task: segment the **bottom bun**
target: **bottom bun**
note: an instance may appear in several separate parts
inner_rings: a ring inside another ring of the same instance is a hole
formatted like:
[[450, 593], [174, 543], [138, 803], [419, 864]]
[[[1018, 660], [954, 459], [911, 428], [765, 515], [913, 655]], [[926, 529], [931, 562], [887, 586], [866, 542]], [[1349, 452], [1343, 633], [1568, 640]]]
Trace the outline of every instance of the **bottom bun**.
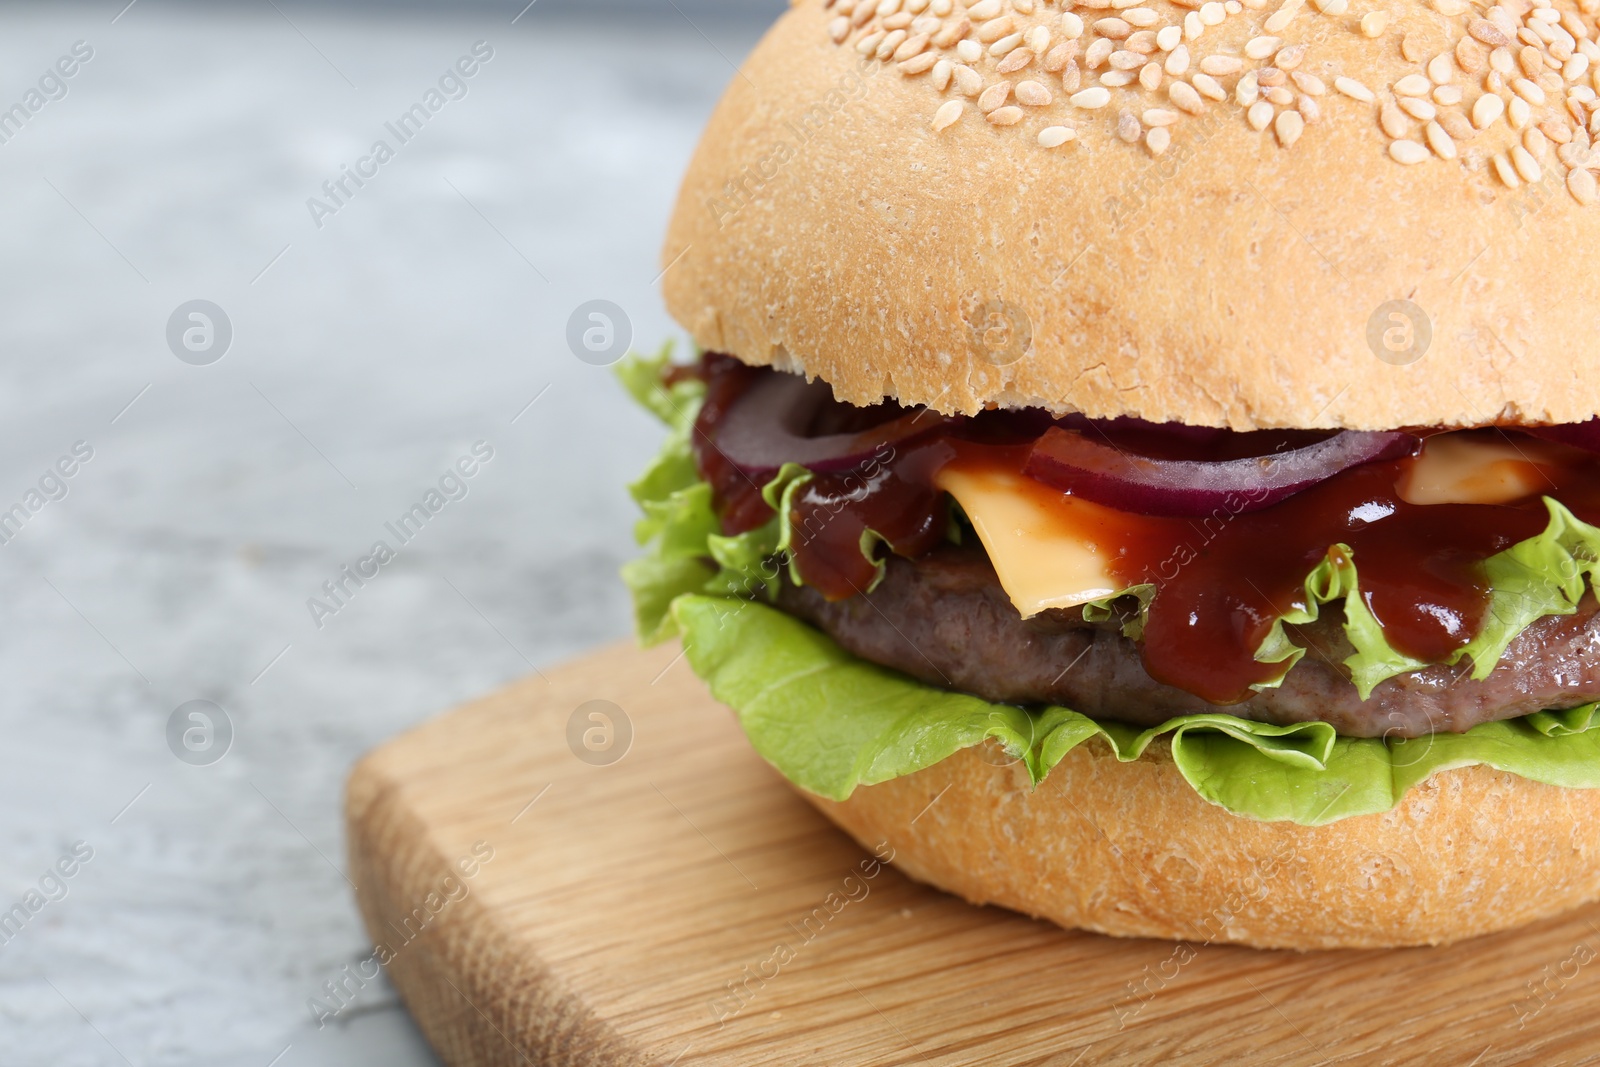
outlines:
[[1442, 772], [1414, 789], [1393, 810], [1316, 827], [1244, 819], [1204, 800], [1183, 779], [1164, 748], [1153, 746], [1140, 760], [1122, 764], [1098, 740], [1076, 747], [1034, 791], [1022, 770], [991, 741], [910, 776], [859, 789], [843, 803], [804, 794], [825, 814], [869, 849], [887, 840], [905, 874], [978, 903], [994, 903], [1060, 924], [1115, 935], [1299, 949], [1386, 947], [1446, 943], [1536, 921], [1600, 897], [1600, 791], [1557, 788], [1478, 765]]

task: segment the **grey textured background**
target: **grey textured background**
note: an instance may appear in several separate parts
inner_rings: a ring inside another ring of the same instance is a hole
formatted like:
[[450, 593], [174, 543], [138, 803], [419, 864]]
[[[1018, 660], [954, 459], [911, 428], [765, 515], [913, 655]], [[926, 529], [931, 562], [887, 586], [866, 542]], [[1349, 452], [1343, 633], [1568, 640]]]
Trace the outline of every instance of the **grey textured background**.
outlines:
[[[259, 3], [193, 5], [114, 1], [0, 8], [0, 97], [7, 106], [78, 39], [95, 57], [0, 152], [0, 510], [20, 500], [48, 465], [82, 439], [95, 456], [0, 554], [0, 910], [11, 907], [76, 840], [95, 856], [0, 953], [0, 1061], [9, 1067], [121, 1064], [243, 1067], [434, 1063], [387, 988], [371, 986], [347, 1021], [318, 1030], [305, 1003], [338, 969], [368, 952], [344, 877], [339, 803], [346, 769], [367, 748], [450, 705], [627, 632], [627, 604], [614, 572], [633, 551], [624, 485], [654, 448], [659, 431], [625, 403], [607, 371], [577, 361], [564, 344], [568, 315], [598, 296], [622, 304], [643, 347], [675, 334], [655, 291], [658, 243], [682, 168], [717, 95], [778, 5], [695, 0], [543, 0], [513, 25], [520, 3], [302, 5]], [[469, 489], [319, 631], [305, 603], [479, 438], [497, 450]], [[492, 43], [495, 58], [320, 231], [304, 203], [478, 39]], [[237, 730], [233, 749], [213, 767], [183, 765], [166, 748], [166, 719], [179, 704], [198, 697], [223, 706]], [[163, 338], [172, 309], [194, 297], [216, 301], [234, 324], [231, 350], [210, 367], [180, 363]]]

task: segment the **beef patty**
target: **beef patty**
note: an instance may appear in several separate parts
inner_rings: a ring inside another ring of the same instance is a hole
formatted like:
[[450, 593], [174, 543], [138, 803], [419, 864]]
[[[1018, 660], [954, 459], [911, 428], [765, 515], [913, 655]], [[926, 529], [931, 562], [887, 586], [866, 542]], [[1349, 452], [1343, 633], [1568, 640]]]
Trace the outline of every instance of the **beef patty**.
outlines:
[[1154, 726], [1176, 715], [1219, 709], [1250, 720], [1279, 724], [1318, 720], [1328, 722], [1342, 735], [1413, 737], [1435, 732], [1462, 732], [1480, 723], [1518, 717], [1538, 710], [1571, 708], [1600, 698], [1600, 606], [1588, 595], [1575, 615], [1541, 618], [1517, 637], [1488, 678], [1472, 680], [1469, 665], [1435, 666], [1386, 680], [1363, 702], [1341, 663], [1351, 652], [1337, 604], [1325, 605], [1318, 623], [1290, 629], [1293, 640], [1309, 649], [1278, 686], [1221, 709], [1187, 692], [1155, 681], [1143, 670], [1138, 644], [1120, 633], [1117, 619], [1091, 625], [1075, 609], [1050, 611], [1024, 621], [1010, 601], [982, 549], [951, 546], [914, 561], [891, 556], [883, 579], [872, 593], [829, 604], [813, 589], [785, 584], [779, 595], [779, 607], [817, 626], [853, 654], [940, 687], [964, 691], [995, 702], [1062, 705], [1093, 717]]

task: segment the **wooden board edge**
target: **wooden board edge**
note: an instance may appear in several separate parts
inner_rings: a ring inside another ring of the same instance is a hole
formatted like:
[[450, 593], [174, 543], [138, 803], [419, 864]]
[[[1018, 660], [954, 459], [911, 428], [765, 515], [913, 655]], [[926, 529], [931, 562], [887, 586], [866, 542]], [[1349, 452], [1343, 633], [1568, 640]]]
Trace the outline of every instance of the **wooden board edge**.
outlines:
[[509, 937], [483, 936], [482, 931], [494, 931], [495, 916], [471, 893], [427, 922], [410, 940], [401, 941], [412, 928], [401, 926], [452, 869], [453, 859], [428, 838], [424, 825], [401, 804], [402, 786], [386, 771], [390, 754], [416, 741], [417, 736], [470, 709], [461, 709], [391, 740], [359, 760], [348, 777], [345, 802], [348, 865], [359, 909], [372, 942], [394, 947], [385, 969], [409, 1012], [436, 1053], [451, 1067], [645, 1067], [649, 1062], [564, 987], [542, 961], [528, 952], [508, 953]]

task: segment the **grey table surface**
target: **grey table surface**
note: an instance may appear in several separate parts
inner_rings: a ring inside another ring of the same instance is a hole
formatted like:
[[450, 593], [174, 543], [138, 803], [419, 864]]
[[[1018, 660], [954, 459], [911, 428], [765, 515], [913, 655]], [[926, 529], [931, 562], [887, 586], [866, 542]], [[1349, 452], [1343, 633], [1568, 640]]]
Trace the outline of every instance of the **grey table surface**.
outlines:
[[[695, 4], [536, 6], [512, 23], [523, 3], [352, 7], [109, 1], [0, 8], [0, 108], [19, 100], [80, 40], [93, 54], [0, 150], [0, 510], [52, 494], [0, 551], [0, 911], [51, 892], [0, 948], [0, 1065], [194, 1065], [435, 1064], [389, 988], [374, 984], [340, 1022], [317, 1028], [307, 1002], [339, 968], [369, 952], [342, 869], [341, 789], [350, 763], [372, 746], [443, 709], [628, 632], [628, 607], [615, 570], [633, 551], [625, 484], [655, 448], [659, 430], [626, 403], [607, 370], [578, 361], [565, 343], [568, 318], [581, 302], [604, 297], [625, 308], [640, 347], [676, 334], [654, 286], [661, 233], [699, 129], [773, 5], [730, 18]], [[319, 627], [306, 605], [479, 440], [495, 456], [389, 565]], [[317, 227], [307, 203], [480, 40], [494, 55], [390, 162]], [[168, 748], [168, 718], [189, 700], [214, 701], [235, 731], [227, 756], [205, 767], [181, 763]], [[180, 361], [166, 341], [170, 315], [193, 298], [217, 303], [233, 327], [227, 354], [206, 366]], [[59, 482], [45, 472], [80, 441], [93, 457]], [[60, 882], [44, 877], [79, 842], [93, 857]]]

